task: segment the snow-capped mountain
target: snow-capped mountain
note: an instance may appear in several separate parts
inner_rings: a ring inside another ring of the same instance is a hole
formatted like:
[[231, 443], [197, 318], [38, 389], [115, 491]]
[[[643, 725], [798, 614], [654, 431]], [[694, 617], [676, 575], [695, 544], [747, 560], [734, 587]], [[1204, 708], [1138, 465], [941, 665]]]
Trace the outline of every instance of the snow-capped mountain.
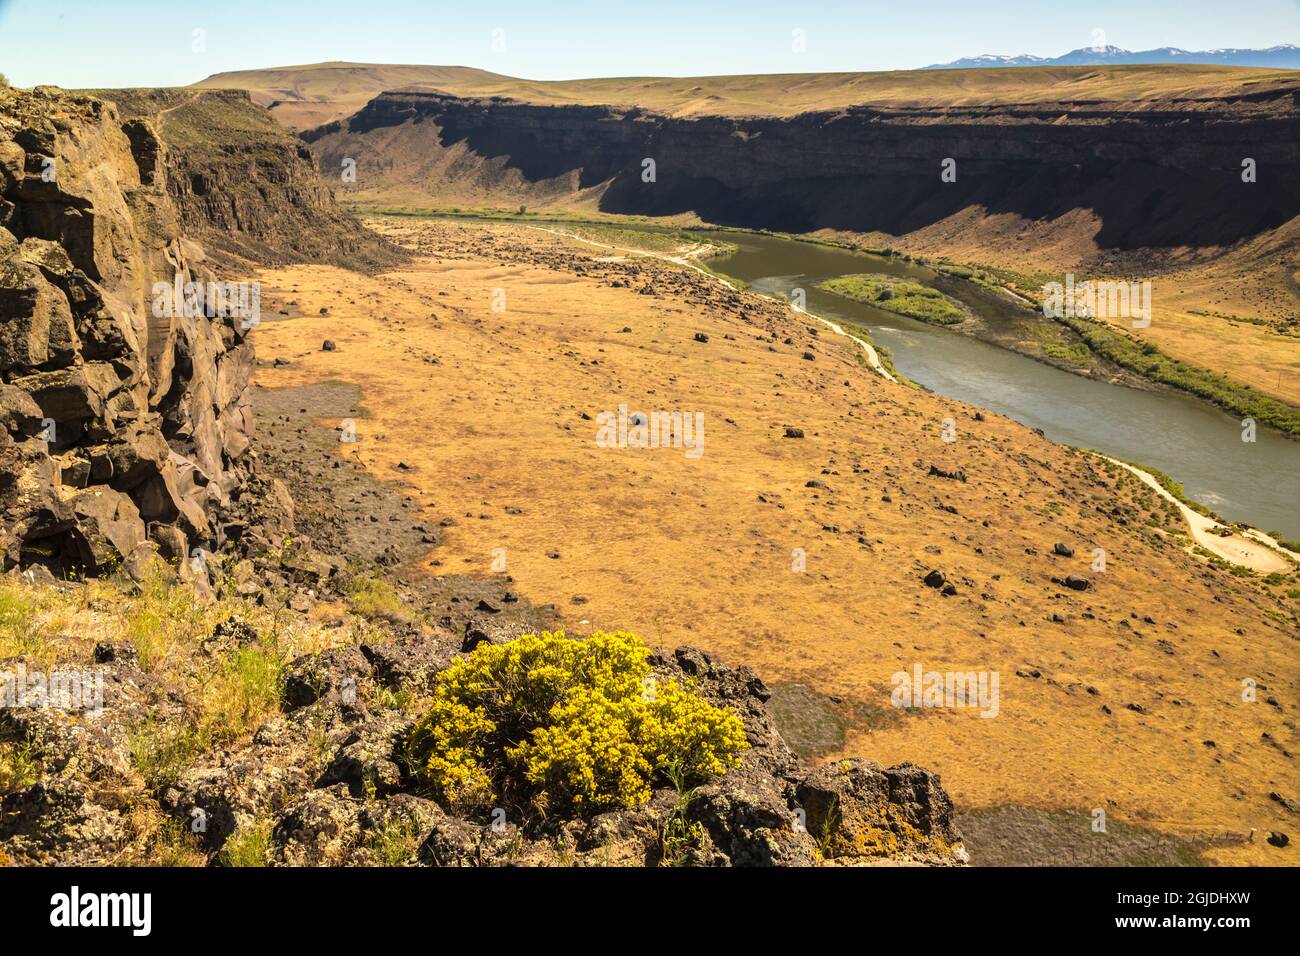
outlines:
[[1189, 51], [1173, 47], [1166, 47], [1134, 52], [1110, 45], [1078, 48], [1056, 58], [1044, 58], [1031, 55], [1007, 56], [986, 54], [928, 66], [923, 69], [948, 69], [994, 67], [1149, 64], [1171, 63], [1225, 65], [1295, 69], [1300, 69], [1300, 45], [1283, 44], [1264, 49], [1223, 48], [1205, 51]]

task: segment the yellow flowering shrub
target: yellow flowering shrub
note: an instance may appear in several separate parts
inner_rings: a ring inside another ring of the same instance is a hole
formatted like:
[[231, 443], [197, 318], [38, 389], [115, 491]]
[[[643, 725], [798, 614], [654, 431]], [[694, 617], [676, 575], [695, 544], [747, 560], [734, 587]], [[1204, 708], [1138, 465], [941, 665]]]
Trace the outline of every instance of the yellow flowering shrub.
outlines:
[[629, 807], [650, 799], [652, 785], [665, 781], [683, 787], [726, 772], [748, 746], [740, 717], [702, 699], [675, 680], [657, 681], [651, 676], [647, 648], [630, 632], [597, 632], [585, 639], [570, 639], [561, 632], [542, 632], [499, 645], [483, 644], [438, 675], [429, 712], [415, 725], [406, 745], [406, 757], [415, 776], [447, 804], [462, 809], [505, 803], [556, 812]]

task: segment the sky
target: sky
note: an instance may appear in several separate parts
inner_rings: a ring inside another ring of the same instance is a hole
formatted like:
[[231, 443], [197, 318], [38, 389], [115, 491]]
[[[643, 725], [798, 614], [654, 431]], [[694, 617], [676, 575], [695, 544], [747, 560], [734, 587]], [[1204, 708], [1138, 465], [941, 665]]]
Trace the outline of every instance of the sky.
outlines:
[[472, 66], [510, 75], [538, 79], [642, 75], [698, 75], [910, 69], [983, 53], [1053, 56], [1100, 41], [1135, 51], [1169, 45], [1193, 50], [1300, 43], [1300, 0], [1089, 0], [748, 0], [661, 0], [585, 2], [558, 0], [311, 0], [224, 0], [217, 2], [142, 0], [0, 0], [0, 71], [15, 85], [53, 84], [68, 87], [172, 86], [189, 84], [217, 72], [336, 60]]

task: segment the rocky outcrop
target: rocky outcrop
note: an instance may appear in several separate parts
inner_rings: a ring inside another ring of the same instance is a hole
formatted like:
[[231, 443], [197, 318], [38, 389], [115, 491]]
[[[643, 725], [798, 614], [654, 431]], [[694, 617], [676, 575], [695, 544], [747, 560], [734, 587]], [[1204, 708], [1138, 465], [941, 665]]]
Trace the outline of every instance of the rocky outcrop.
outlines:
[[[1046, 102], [993, 106], [901, 107], [859, 106], [787, 117], [664, 116], [647, 110], [585, 105], [540, 105], [500, 98], [462, 98], [434, 91], [386, 91], [353, 116], [304, 134], [324, 171], [335, 170], [346, 157], [356, 161], [359, 185], [386, 194], [523, 202], [568, 201], [590, 189], [604, 213], [651, 215], [695, 213], [710, 223], [791, 231], [826, 228], [900, 235], [931, 225], [970, 207], [1032, 219], [1054, 218], [1076, 208], [1091, 208], [1103, 223], [1095, 241], [1106, 248], [1221, 244], [1278, 226], [1300, 213], [1295, 143], [1300, 131], [1295, 94], [1286, 88], [1194, 99], [1164, 99], [1140, 103]], [[1244, 158], [1254, 159], [1263, 189], [1254, 189], [1240, 177]], [[943, 160], [955, 160], [955, 181], [941, 180]]]
[[[112, 99], [48, 88], [26, 91], [0, 88], [0, 510], [0, 553], [5, 568], [42, 563], [57, 574], [96, 574], [120, 565], [135, 573], [156, 553], [175, 562], [225, 542], [229, 517], [248, 477], [247, 455], [253, 423], [249, 386], [255, 359], [249, 334], [260, 318], [260, 290], [244, 278], [254, 265], [304, 260], [373, 269], [397, 261], [403, 254], [336, 207], [331, 191], [317, 177], [304, 147], [239, 92], [149, 90], [111, 91]], [[204, 564], [181, 564], [203, 576]]]
[[257, 316], [211, 303], [214, 280], [201, 248], [186, 239], [157, 163], [168, 152], [146, 123], [125, 122], [111, 103], [42, 87], [33, 91], [0, 90], [0, 399], [4, 428], [0, 435], [0, 553], [5, 567], [42, 563], [57, 573], [97, 573], [122, 563], [133, 569], [154, 552], [176, 560], [213, 541], [209, 516], [239, 485], [252, 422], [247, 394], [254, 356], [247, 336]]
[[300, 139], [280, 127], [264, 108], [254, 105], [245, 91], [227, 90], [146, 89], [142, 90], [108, 90], [97, 93], [117, 104], [143, 176], [156, 177], [171, 198], [183, 233], [203, 243], [213, 259], [268, 264], [319, 262], [360, 270], [387, 268], [405, 257], [403, 251], [370, 231], [337, 206], [329, 183], [342, 183], [340, 168], [318, 177], [311, 155]]
[[[101, 711], [92, 716], [52, 709], [25, 698], [0, 713], [0, 734], [25, 741], [43, 758], [37, 780], [0, 799], [0, 856], [19, 864], [101, 864], [125, 853], [132, 836], [125, 806], [151, 802], [189, 833], [197, 851], [216, 861], [233, 836], [265, 832], [267, 863], [294, 866], [355, 865], [503, 866], [508, 865], [616, 865], [787, 866], [903, 864], [956, 865], [967, 862], [950, 803], [936, 775], [908, 764], [886, 769], [857, 759], [810, 770], [788, 749], [768, 710], [769, 690], [751, 669], [728, 667], [694, 647], [650, 655], [656, 675], [690, 683], [703, 697], [740, 715], [750, 746], [740, 766], [684, 795], [660, 786], [646, 804], [587, 817], [524, 819], [459, 815], [424, 796], [407, 776], [402, 751], [416, 718], [375, 702], [417, 696], [427, 688], [426, 675], [395, 674], [373, 663], [383, 656], [344, 647], [302, 657], [289, 666], [280, 713], [264, 723], [246, 744], [199, 755], [173, 779], [146, 781], [134, 770], [132, 736], [144, 723], [165, 738], [187, 722], [187, 702], [142, 672], [129, 654], [97, 654], [106, 687]], [[435, 673], [461, 654], [455, 636], [433, 629], [421, 634]]]

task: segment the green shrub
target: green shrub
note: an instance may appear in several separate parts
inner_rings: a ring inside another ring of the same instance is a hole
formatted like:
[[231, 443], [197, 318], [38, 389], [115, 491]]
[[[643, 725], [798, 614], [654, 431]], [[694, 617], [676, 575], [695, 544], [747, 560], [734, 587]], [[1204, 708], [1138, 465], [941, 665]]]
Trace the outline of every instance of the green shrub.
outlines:
[[1044, 354], [1051, 358], [1064, 362], [1072, 366], [1082, 368], [1090, 366], [1091, 353], [1087, 346], [1081, 343], [1076, 343], [1069, 345], [1059, 342], [1044, 342], [1042, 346]]
[[447, 805], [460, 809], [485, 809], [499, 803], [537, 812], [588, 812], [615, 807], [629, 807], [648, 800], [655, 782], [700, 782], [734, 767], [747, 744], [742, 723], [735, 714], [711, 705], [674, 680], [655, 682], [651, 675], [647, 649], [632, 633], [597, 633], [583, 640], [548, 632], [524, 636], [503, 645], [482, 645], [438, 675], [429, 713], [414, 727], [405, 752], [413, 775]]
[[1280, 546], [1287, 550], [1300, 554], [1300, 540], [1289, 539], [1283, 535], [1277, 532], [1270, 532], [1270, 536], [1274, 538]]
[[1294, 437], [1300, 437], [1300, 408], [1259, 392], [1245, 384], [1234, 381], [1219, 373], [1186, 364], [1164, 354], [1150, 341], [1140, 342], [1104, 324], [1089, 319], [1065, 316], [1057, 320], [1075, 331], [1093, 352], [1154, 381], [1169, 385], [1215, 403], [1233, 415], [1252, 418]]
[[349, 593], [354, 611], [367, 619], [376, 620], [384, 620], [396, 624], [410, 623], [414, 616], [392, 584], [379, 577], [370, 575], [363, 576], [359, 575], [352, 580], [349, 586]]

